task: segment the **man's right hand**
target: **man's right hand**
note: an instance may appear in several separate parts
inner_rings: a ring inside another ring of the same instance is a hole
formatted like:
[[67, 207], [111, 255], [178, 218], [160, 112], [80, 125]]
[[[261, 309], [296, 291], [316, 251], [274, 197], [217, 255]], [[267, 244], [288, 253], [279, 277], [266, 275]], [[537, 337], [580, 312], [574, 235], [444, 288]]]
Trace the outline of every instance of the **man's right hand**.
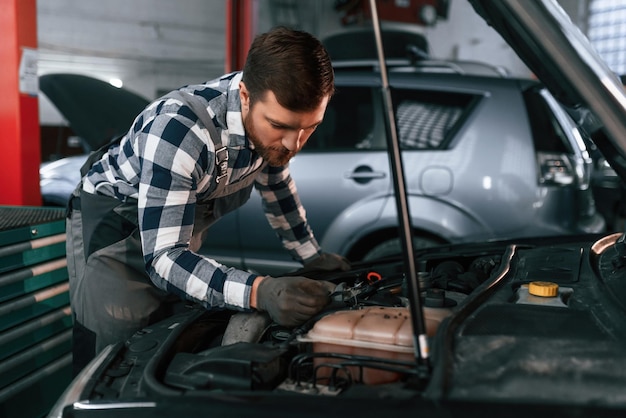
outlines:
[[289, 327], [299, 325], [319, 312], [330, 302], [330, 297], [335, 285], [329, 282], [313, 280], [301, 276], [271, 277], [267, 276], [256, 278], [261, 281], [256, 288], [256, 301], [253, 301], [257, 310], [267, 312], [276, 323]]

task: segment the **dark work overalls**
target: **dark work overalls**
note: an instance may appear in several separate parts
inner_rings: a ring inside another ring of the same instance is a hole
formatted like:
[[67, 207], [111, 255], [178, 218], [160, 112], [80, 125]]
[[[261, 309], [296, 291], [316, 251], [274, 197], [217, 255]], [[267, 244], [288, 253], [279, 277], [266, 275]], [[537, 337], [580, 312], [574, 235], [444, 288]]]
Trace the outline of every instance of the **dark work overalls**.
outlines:
[[[76, 189], [69, 203], [67, 226], [67, 252], [71, 305], [74, 319], [73, 350], [74, 374], [80, 371], [97, 353], [110, 344], [125, 340], [142, 328], [172, 314], [172, 309], [181, 300], [156, 287], [150, 280], [145, 268], [138, 226], [138, 209], [136, 200], [132, 199], [122, 202], [112, 197], [96, 195], [84, 192], [81, 184]], [[262, 164], [259, 168], [234, 184], [227, 184], [228, 149], [224, 146], [204, 106], [189, 96], [175, 92], [167, 96], [181, 100], [193, 110], [208, 129], [215, 146], [216, 161], [214, 176], [214, 189], [211, 193], [196, 204], [194, 228], [189, 247], [191, 251], [198, 251], [209, 227], [223, 215], [243, 205], [249, 198], [256, 175], [266, 164]], [[107, 146], [93, 153], [83, 167], [83, 177], [95, 161], [99, 160], [109, 147]]]

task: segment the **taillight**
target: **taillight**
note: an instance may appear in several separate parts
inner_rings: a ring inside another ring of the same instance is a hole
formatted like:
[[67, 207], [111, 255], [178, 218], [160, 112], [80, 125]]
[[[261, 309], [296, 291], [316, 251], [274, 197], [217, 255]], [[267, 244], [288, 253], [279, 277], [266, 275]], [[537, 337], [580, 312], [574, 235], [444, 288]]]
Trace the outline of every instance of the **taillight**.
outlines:
[[537, 155], [539, 166], [539, 183], [545, 185], [557, 185], [561, 186], [573, 184], [575, 182], [577, 174], [570, 160], [566, 154], [559, 154], [540, 152]]
[[573, 207], [577, 213], [577, 219], [581, 220], [593, 218], [596, 213], [595, 203], [592, 191], [589, 186], [590, 182], [590, 168], [585, 160], [581, 159], [577, 160], [566, 154], [539, 152], [537, 156], [539, 164], [539, 183], [548, 186], [563, 186], [574, 185], [577, 191], [576, 196], [576, 200]]

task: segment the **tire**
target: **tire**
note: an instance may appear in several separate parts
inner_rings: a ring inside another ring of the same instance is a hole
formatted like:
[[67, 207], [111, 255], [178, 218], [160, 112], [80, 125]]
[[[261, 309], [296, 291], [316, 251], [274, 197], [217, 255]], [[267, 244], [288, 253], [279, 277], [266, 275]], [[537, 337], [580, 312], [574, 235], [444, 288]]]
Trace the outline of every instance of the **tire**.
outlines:
[[[400, 238], [391, 238], [376, 245], [366, 252], [362, 259], [364, 261], [370, 261], [386, 257], [400, 255], [402, 254], [402, 248]], [[413, 237], [413, 248], [416, 249], [431, 247], [439, 244], [435, 240], [423, 237]]]

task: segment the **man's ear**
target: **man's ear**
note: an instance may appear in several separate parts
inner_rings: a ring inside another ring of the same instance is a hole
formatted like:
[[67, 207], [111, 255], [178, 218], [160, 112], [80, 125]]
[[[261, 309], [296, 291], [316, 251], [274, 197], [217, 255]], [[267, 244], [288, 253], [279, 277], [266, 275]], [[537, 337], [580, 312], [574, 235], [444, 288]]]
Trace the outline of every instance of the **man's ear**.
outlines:
[[246, 87], [243, 81], [239, 81], [239, 90], [240, 100], [242, 105], [242, 109], [248, 110], [250, 103], [250, 97]]

